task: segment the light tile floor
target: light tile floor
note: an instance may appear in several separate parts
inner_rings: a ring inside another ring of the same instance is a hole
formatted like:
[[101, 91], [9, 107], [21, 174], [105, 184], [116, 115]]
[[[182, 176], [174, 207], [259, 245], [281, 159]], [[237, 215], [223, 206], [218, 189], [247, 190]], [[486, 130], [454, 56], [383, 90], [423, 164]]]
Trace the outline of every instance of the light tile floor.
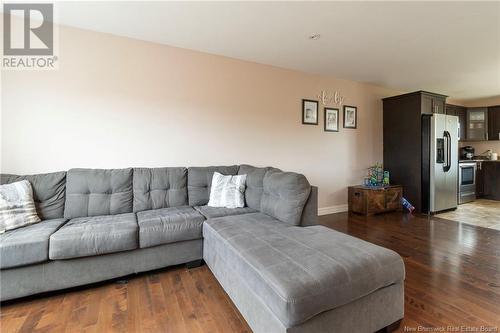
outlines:
[[437, 214], [436, 216], [442, 218], [459, 222], [492, 229], [500, 230], [500, 201], [487, 200], [483, 199], [479, 199], [472, 202], [460, 205], [458, 207], [455, 211], [446, 212], [441, 214]]

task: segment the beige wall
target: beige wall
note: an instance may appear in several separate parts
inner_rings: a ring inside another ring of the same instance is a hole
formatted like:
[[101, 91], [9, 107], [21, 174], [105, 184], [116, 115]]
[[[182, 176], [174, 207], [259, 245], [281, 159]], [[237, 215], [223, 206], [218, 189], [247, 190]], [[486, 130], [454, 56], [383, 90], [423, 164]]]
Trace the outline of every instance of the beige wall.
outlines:
[[476, 156], [477, 155], [481, 155], [488, 150], [492, 150], [492, 152], [495, 152], [500, 155], [500, 141], [489, 141], [473, 142], [467, 141], [469, 142], [460, 142], [460, 147], [469, 146], [470, 146], [474, 147]]
[[[99, 33], [61, 27], [59, 71], [4, 71], [2, 78], [2, 119], [1, 136], [2, 172], [25, 174], [64, 170], [75, 167], [109, 168], [210, 165], [247, 163], [262, 166], [269, 165], [306, 174], [311, 183], [319, 186], [319, 205], [325, 212], [340, 208], [347, 203], [347, 186], [360, 183], [367, 167], [382, 160], [382, 98], [397, 93], [378, 87], [272, 67]], [[358, 130], [341, 129], [339, 133], [323, 132], [323, 108], [320, 113], [320, 124], [316, 126], [301, 125], [301, 98], [314, 99], [321, 90], [338, 91], [345, 97], [345, 104], [358, 106]]]
[[485, 141], [483, 142], [461, 142], [460, 145], [462, 147], [466, 146], [470, 146], [474, 147], [476, 155], [480, 155], [490, 149], [498, 154], [500, 154], [500, 141]]

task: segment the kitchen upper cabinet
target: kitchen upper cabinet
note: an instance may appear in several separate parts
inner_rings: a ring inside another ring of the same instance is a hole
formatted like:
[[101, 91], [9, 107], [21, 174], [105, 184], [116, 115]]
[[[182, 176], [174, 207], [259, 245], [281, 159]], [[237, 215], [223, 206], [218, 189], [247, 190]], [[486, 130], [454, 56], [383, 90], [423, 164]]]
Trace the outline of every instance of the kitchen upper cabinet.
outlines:
[[435, 113], [445, 114], [445, 110], [446, 98], [447, 96], [425, 92], [421, 92], [421, 99], [422, 113], [426, 114], [430, 114]]
[[433, 97], [433, 111], [434, 113], [445, 114], [445, 104], [446, 98], [444, 97], [435, 97], [437, 96]]
[[479, 141], [488, 140], [488, 107], [478, 107], [476, 108], [467, 108], [467, 129], [466, 131], [467, 135], [467, 140], [474, 140]]
[[[500, 140], [500, 105], [487, 107], [482, 107], [466, 108], [462, 106], [449, 104], [445, 104], [445, 113], [449, 115], [454, 115], [459, 117], [459, 139], [462, 140], [476, 141], [495, 140]], [[422, 96], [422, 107], [430, 111], [425, 113], [432, 113], [433, 104], [433, 100], [432, 96]], [[440, 108], [434, 108], [437, 110]]]
[[466, 140], [467, 116], [467, 110], [465, 107], [456, 105], [448, 104], [445, 105], [445, 110], [447, 115], [451, 115], [458, 116], [459, 120], [459, 140]]
[[500, 105], [496, 106], [488, 107], [488, 139], [491, 140], [500, 140]]

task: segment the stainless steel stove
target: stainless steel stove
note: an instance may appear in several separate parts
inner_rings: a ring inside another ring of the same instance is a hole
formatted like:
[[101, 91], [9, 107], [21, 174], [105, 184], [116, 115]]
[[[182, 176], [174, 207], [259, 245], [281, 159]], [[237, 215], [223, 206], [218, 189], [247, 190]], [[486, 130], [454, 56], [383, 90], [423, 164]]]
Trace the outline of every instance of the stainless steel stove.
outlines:
[[459, 196], [458, 200], [459, 204], [474, 201], [476, 198], [476, 173], [477, 163], [473, 161], [469, 161], [463, 162], [462, 160], [459, 164]]

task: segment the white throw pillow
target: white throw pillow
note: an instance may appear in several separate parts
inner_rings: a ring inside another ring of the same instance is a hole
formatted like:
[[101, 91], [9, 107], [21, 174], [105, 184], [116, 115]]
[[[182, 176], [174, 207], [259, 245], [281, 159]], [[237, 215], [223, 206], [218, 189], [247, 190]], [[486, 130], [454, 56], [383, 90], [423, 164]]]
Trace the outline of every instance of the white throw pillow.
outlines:
[[31, 184], [26, 180], [16, 182], [4, 185], [0, 185], [0, 233], [13, 229], [36, 223], [41, 221], [36, 212], [35, 204], [33, 198], [33, 193]]
[[238, 208], [245, 206], [244, 196], [246, 184], [246, 175], [226, 176], [214, 171], [209, 199], [208, 206], [213, 207]]

